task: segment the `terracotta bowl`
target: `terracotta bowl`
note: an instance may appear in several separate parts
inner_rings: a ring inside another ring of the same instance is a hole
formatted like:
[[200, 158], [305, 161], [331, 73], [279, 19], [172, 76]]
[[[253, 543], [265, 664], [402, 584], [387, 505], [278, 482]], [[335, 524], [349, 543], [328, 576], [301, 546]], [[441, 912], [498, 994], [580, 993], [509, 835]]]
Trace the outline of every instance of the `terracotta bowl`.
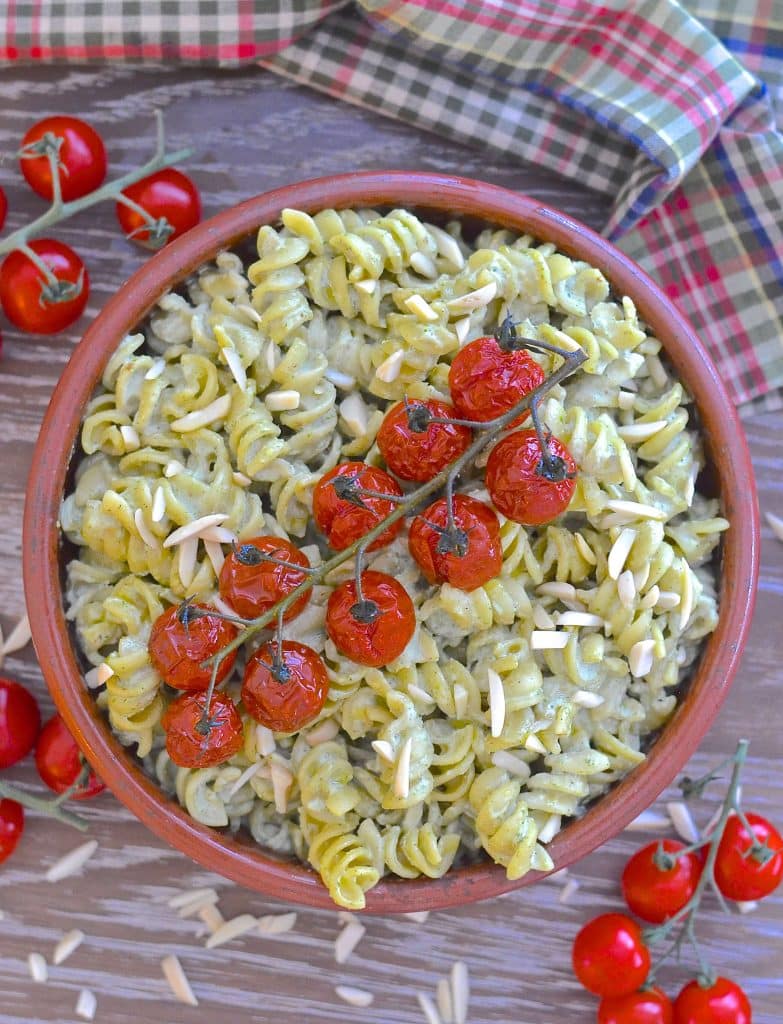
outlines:
[[[112, 298], [79, 343], [53, 395], [37, 443], [28, 487], [24, 529], [24, 583], [36, 651], [53, 699], [90, 762], [118, 798], [157, 835], [199, 863], [251, 889], [298, 903], [327, 908], [334, 907], [318, 877], [308, 868], [259, 849], [248, 836], [231, 836], [196, 823], [146, 776], [133, 756], [118, 743], [83, 682], [79, 658], [62, 609], [63, 554], [57, 519], [70, 462], [75, 456], [82, 411], [119, 339], [143, 320], [158, 299], [216, 253], [250, 237], [260, 225], [276, 222], [283, 207], [293, 207], [312, 212], [329, 207], [400, 205], [444, 218], [455, 216], [526, 232], [602, 269], [617, 292], [630, 295], [694, 398], [701, 418], [707, 457], [730, 527], [722, 546], [719, 628], [709, 638], [678, 710], [651, 747], [647, 761], [560, 833], [548, 847], [558, 868], [573, 863], [611, 838], [653, 801], [687, 761], [712, 723], [736, 673], [750, 622], [756, 585], [759, 537], [756, 495], [749, 454], [740, 424], [719, 375], [690, 326], [662, 292], [635, 264], [587, 227], [533, 199], [478, 181], [426, 173], [384, 172], [343, 175], [305, 182], [260, 195], [203, 223], [150, 259]], [[502, 869], [484, 860], [452, 871], [440, 880], [384, 881], [368, 894], [367, 909], [372, 912], [404, 912], [452, 906], [497, 895], [542, 877], [533, 873], [512, 884]]]

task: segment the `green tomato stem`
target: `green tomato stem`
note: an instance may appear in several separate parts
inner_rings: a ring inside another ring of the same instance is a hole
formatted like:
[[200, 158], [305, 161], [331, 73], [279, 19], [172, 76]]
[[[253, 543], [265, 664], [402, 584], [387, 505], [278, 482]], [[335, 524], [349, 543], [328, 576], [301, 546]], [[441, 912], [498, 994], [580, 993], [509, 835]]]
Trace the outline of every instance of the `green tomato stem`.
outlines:
[[0, 797], [11, 799], [17, 802], [27, 809], [34, 810], [44, 814], [81, 831], [85, 831], [88, 827], [88, 823], [85, 819], [62, 808], [59, 799], [45, 800], [34, 796], [4, 781], [0, 781]]

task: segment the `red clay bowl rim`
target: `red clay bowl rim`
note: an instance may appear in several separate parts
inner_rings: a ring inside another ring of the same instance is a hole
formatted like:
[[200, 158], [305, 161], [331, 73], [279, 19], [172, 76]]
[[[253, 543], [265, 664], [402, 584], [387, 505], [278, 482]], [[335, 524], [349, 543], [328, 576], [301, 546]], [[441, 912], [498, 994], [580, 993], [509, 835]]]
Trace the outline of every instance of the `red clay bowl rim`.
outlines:
[[[707, 644], [687, 696], [650, 751], [648, 760], [554, 839], [549, 848], [558, 869], [578, 860], [618, 833], [669, 784], [705, 735], [729, 691], [751, 623], [758, 569], [759, 529], [755, 488], [749, 452], [738, 418], [716, 369], [692, 329], [660, 289], [638, 266], [588, 227], [532, 198], [483, 182], [441, 174], [397, 171], [355, 173], [305, 181], [260, 195], [217, 215], [166, 246], [122, 285], [88, 329], [73, 354], [52, 397], [36, 444], [26, 498], [23, 555], [24, 583], [36, 654], [56, 705], [91, 763], [117, 797], [158, 836], [203, 865], [242, 885], [279, 898], [311, 906], [335, 909], [317, 875], [304, 865], [270, 859], [260, 850], [198, 823], [162, 793], [115, 738], [85, 686], [68, 634], [61, 600], [58, 516], [66, 472], [74, 448], [82, 410], [108, 357], [124, 334], [143, 319], [160, 295], [221, 249], [228, 248], [263, 224], [275, 222], [286, 205], [312, 211], [329, 207], [407, 205], [469, 215], [535, 235], [601, 268], [619, 293], [631, 296], [695, 398], [712, 453], [720, 458], [719, 475], [725, 511], [732, 525], [725, 538], [719, 627]], [[440, 880], [384, 881], [367, 895], [368, 912], [389, 913], [450, 907], [501, 894], [543, 877], [536, 872], [509, 883], [502, 868], [485, 861], [452, 871]]]

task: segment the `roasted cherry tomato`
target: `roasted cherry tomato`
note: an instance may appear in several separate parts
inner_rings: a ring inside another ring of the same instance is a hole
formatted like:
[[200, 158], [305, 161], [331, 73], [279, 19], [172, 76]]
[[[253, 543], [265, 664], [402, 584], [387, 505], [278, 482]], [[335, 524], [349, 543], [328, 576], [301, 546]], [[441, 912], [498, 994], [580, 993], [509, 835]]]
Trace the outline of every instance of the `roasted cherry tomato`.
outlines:
[[51, 200], [53, 196], [51, 166], [46, 154], [48, 145], [56, 145], [56, 139], [62, 140], [57, 150], [58, 172], [63, 200], [69, 201], [79, 198], [97, 189], [106, 177], [107, 165], [106, 151], [102, 139], [90, 125], [80, 119], [68, 116], [53, 116], [41, 120], [28, 130], [22, 141], [21, 171], [31, 188], [42, 197]]
[[650, 966], [650, 955], [639, 927], [634, 921], [625, 915], [609, 913], [597, 917], [586, 924], [577, 935], [573, 945], [572, 958], [574, 973], [582, 985], [594, 994], [604, 997], [619, 997], [636, 991], [645, 982]]
[[65, 244], [51, 239], [37, 239], [27, 243], [59, 280], [56, 286], [45, 283], [40, 271], [22, 251], [14, 250], [8, 254], [0, 267], [0, 303], [7, 317], [16, 326], [27, 333], [52, 334], [64, 330], [82, 314], [89, 296], [89, 277], [81, 258]]
[[597, 1024], [673, 1024], [673, 1006], [667, 995], [657, 987], [622, 996], [606, 998], [601, 1001], [598, 1010]]
[[494, 511], [482, 502], [466, 495], [456, 494], [453, 498], [453, 526], [449, 525], [447, 500], [443, 498], [433, 503], [413, 520], [409, 533], [409, 549], [427, 580], [433, 584], [446, 582], [460, 590], [471, 591], [497, 576], [501, 572], [503, 557], [498, 519]]
[[156, 222], [154, 226], [147, 224], [141, 214], [120, 202], [116, 203], [116, 215], [123, 230], [129, 238], [147, 248], [156, 249], [160, 248], [173, 238], [179, 237], [198, 223], [201, 216], [201, 204], [199, 192], [192, 180], [183, 173], [173, 168], [165, 168], [123, 190], [124, 195], [146, 211]]
[[[243, 542], [228, 555], [221, 570], [219, 581], [220, 596], [243, 618], [250, 619], [260, 616], [306, 580], [308, 574], [293, 566], [299, 566], [309, 570], [310, 564], [306, 556], [287, 540], [270, 536], [262, 536]], [[301, 612], [308, 602], [311, 593], [308, 589], [286, 611], [283, 621], [289, 621]], [[275, 562], [262, 560], [264, 555], [274, 558]], [[279, 565], [284, 561], [289, 565]]]
[[674, 1003], [674, 1024], [751, 1024], [751, 1005], [745, 993], [736, 983], [719, 976], [711, 986], [703, 987], [694, 979], [681, 990]]
[[504, 438], [492, 449], [486, 466], [485, 483], [495, 507], [507, 518], [527, 526], [546, 524], [566, 510], [574, 494], [576, 466], [568, 449], [553, 436], [547, 440], [547, 459], [542, 458], [542, 451], [535, 430], [520, 430]]
[[471, 443], [472, 433], [469, 428], [455, 424], [432, 422], [433, 418], [442, 419], [454, 418], [456, 414], [452, 406], [434, 399], [422, 400], [412, 400], [397, 404], [386, 415], [377, 436], [378, 447], [389, 469], [401, 479], [418, 482], [428, 481], [465, 451]]
[[20, 760], [30, 752], [35, 744], [40, 728], [41, 720], [37, 700], [22, 684], [0, 677], [0, 768], [7, 768]]
[[655, 859], [684, 849], [684, 844], [675, 840], [665, 839], [648, 844], [631, 857], [624, 869], [621, 882], [624, 896], [629, 908], [639, 917], [648, 922], [661, 923], [667, 920], [684, 906], [694, 893], [704, 865], [698, 855], [692, 852], [679, 856], [668, 869], [660, 866]]
[[23, 807], [16, 801], [9, 799], [0, 799], [0, 864], [9, 858], [14, 851], [24, 830], [24, 814]]
[[205, 692], [183, 693], [168, 706], [161, 723], [166, 735], [166, 749], [172, 761], [180, 767], [199, 768], [214, 766], [223, 763], [239, 751], [243, 744], [243, 726], [238, 710], [229, 696], [216, 690], [212, 696], [208, 716], [204, 715], [207, 696]]
[[4, 225], [7, 213], [7, 200], [5, 192], [1, 186], [0, 189], [0, 230]]
[[[325, 534], [331, 547], [337, 550], [342, 550], [367, 533], [394, 510], [396, 502], [383, 497], [363, 496], [356, 491], [364, 490], [401, 498], [402, 492], [396, 481], [387, 472], [360, 462], [348, 462], [339, 465], [324, 475], [315, 487], [313, 497], [313, 515], [319, 530]], [[368, 547], [368, 551], [375, 550], [391, 542], [402, 529], [402, 520], [398, 520], [386, 530]]]
[[[737, 815], [733, 815], [728, 819], [718, 848], [714, 869], [715, 881], [722, 894], [728, 899], [740, 901], [759, 900], [773, 892], [779, 885], [783, 876], [783, 839], [778, 831], [762, 816], [752, 813], [744, 815], [753, 831], [752, 837]], [[757, 848], [757, 852], [750, 852], [754, 844]]]
[[91, 769], [87, 775], [88, 769], [76, 742], [59, 714], [55, 714], [44, 726], [39, 735], [35, 753], [36, 767], [41, 778], [48, 787], [57, 793], [61, 793], [68, 789], [85, 773], [86, 779], [71, 795], [71, 799], [88, 799], [105, 790], [105, 785]]
[[[512, 325], [507, 331], [505, 323], [495, 336], [481, 337], [465, 345], [453, 360], [449, 374], [449, 384], [452, 400], [460, 418], [484, 422], [497, 418], [507, 412], [526, 396], [542, 384], [546, 374], [526, 350], [515, 347], [516, 332]], [[526, 419], [528, 414], [524, 412], [519, 421]]]
[[[149, 655], [153, 665], [164, 681], [174, 688], [193, 691], [207, 689], [213, 672], [210, 666], [202, 667], [204, 661], [217, 653], [237, 636], [238, 630], [233, 624], [219, 617], [215, 610], [203, 605], [186, 603], [178, 606], [171, 606], [157, 618], [152, 628], [148, 644]], [[216, 678], [217, 684], [225, 679], [233, 667], [237, 651], [232, 651], [221, 662]]]
[[353, 579], [340, 584], [331, 594], [327, 605], [326, 630], [339, 651], [354, 661], [364, 665], [378, 667], [387, 665], [403, 652], [415, 630], [415, 610], [409, 595], [399, 582], [389, 575], [372, 570], [362, 573], [361, 582], [363, 602], [358, 604], [356, 583]]
[[270, 641], [255, 651], [248, 660], [244, 675], [241, 698], [245, 708], [254, 719], [274, 731], [290, 733], [298, 730], [315, 718], [324, 706], [329, 687], [329, 681], [325, 663], [318, 653], [309, 646], [284, 639], [280, 653], [276, 641]]

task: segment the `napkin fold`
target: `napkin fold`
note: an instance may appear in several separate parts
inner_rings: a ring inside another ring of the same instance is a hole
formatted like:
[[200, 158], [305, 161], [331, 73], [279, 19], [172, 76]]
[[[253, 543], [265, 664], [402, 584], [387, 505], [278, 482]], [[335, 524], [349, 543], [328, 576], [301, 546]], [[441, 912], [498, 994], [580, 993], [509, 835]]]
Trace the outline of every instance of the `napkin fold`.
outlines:
[[293, 0], [259, 3], [242, 0], [15, 0], [0, 11], [0, 64], [24, 62], [175, 62], [229, 66], [252, 62], [341, 99], [437, 133], [550, 169], [611, 197], [613, 209], [603, 232], [651, 273], [692, 322], [711, 353], [735, 402], [746, 412], [783, 407], [783, 138], [779, 131], [783, 90], [783, 6], [765, 0], [688, 0], [687, 5], [668, 0], [406, 0]]

